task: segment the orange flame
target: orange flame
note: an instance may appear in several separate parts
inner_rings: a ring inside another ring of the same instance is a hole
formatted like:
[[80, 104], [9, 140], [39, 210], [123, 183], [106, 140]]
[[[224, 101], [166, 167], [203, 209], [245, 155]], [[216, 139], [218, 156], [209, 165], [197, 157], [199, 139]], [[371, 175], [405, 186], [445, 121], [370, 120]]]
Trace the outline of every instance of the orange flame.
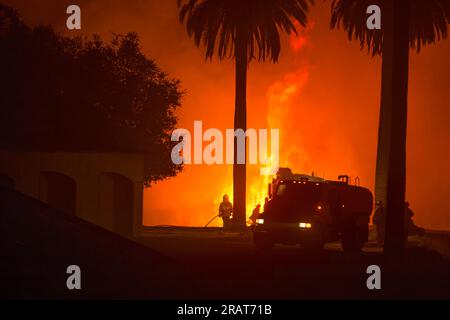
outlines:
[[[302, 66], [297, 71], [285, 75], [283, 79], [275, 82], [267, 89], [267, 96], [268, 110], [267, 123], [269, 129], [280, 129], [280, 165], [290, 167], [294, 170], [301, 170], [300, 165], [308, 161], [308, 156], [299, 145], [298, 138], [291, 139], [294, 134], [291, 126], [296, 126], [296, 122], [292, 120], [291, 114], [294, 107], [293, 102], [307, 82], [309, 74], [309, 70], [306, 66]], [[272, 176], [256, 176], [247, 178], [250, 182], [247, 191], [246, 213], [249, 217], [257, 204], [263, 205], [268, 193], [268, 183], [272, 181]], [[303, 48], [310, 44], [309, 37], [309, 33], [315, 27], [313, 22], [303, 28], [297, 23], [295, 23], [299, 35], [292, 34], [289, 39], [289, 43], [292, 50], [297, 53]], [[232, 202], [232, 186], [231, 184], [223, 188], [224, 192], [230, 196]], [[221, 203], [222, 195], [216, 197], [217, 206]]]
[[[303, 150], [295, 144], [289, 143], [290, 132], [289, 125], [292, 121], [289, 116], [292, 109], [294, 100], [308, 80], [308, 72], [307, 68], [302, 68], [291, 74], [287, 74], [283, 80], [276, 82], [270, 86], [267, 92], [268, 110], [267, 122], [270, 129], [280, 129], [280, 161], [282, 166], [294, 166], [300, 161], [308, 157]], [[260, 176], [253, 178], [247, 193], [247, 206], [246, 204], [247, 217], [251, 214], [254, 207], [258, 204], [263, 205], [268, 192], [268, 183], [272, 181], [272, 176]], [[283, 141], [288, 143], [283, 145]]]
[[290, 46], [293, 51], [297, 53], [299, 51], [307, 45], [309, 46], [312, 44], [309, 40], [309, 35], [312, 30], [313, 30], [315, 23], [313, 22], [308, 23], [306, 27], [304, 28], [296, 21], [295, 20], [294, 24], [297, 30], [297, 35], [292, 33], [289, 39]]
[[[183, 193], [178, 196], [177, 202], [173, 202], [173, 191], [179, 189], [181, 185], [191, 189], [193, 180], [203, 186], [210, 183], [210, 177], [204, 172], [205, 168], [191, 168], [175, 180], [166, 182], [155, 187], [152, 193], [148, 193], [144, 206], [152, 208], [152, 213], [145, 216], [149, 225], [160, 224], [203, 225], [217, 213], [224, 194], [228, 195], [233, 204], [233, 190], [231, 178], [232, 166], [227, 166], [226, 170], [220, 170], [221, 174], [208, 188], [191, 196], [189, 192]], [[297, 117], [299, 107], [296, 102], [304, 87], [308, 83], [309, 69], [302, 57], [303, 53], [299, 51], [310, 47], [308, 32], [312, 29], [313, 23], [306, 28], [299, 28], [299, 37], [291, 36], [289, 40], [290, 47], [299, 57], [293, 64], [293, 72], [288, 73], [268, 87], [266, 93], [267, 115], [266, 120], [268, 129], [279, 129], [280, 147], [279, 154], [280, 166], [290, 167], [296, 172], [307, 167], [308, 156], [302, 147], [302, 142], [298, 136], [298, 124]], [[248, 166], [247, 176], [246, 209], [246, 214], [248, 218], [257, 204], [263, 207], [264, 201], [268, 194], [268, 183], [272, 181], [272, 176], [260, 176], [260, 164], [253, 167]], [[216, 218], [208, 226], [222, 226], [222, 221]], [[213, 200], [211, 204], [211, 194], [213, 194]]]

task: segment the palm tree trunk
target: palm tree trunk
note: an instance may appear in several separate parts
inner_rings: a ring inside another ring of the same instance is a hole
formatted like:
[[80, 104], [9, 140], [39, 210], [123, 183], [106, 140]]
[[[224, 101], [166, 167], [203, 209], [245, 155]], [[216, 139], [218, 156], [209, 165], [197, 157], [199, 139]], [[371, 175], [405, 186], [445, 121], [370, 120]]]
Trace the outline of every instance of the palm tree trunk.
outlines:
[[406, 147], [407, 113], [408, 79], [409, 57], [409, 5], [408, 0], [395, 0], [393, 3], [393, 27], [392, 56], [388, 58], [392, 60], [392, 93], [391, 126], [389, 134], [390, 138], [387, 175], [386, 212], [386, 236], [384, 252], [388, 259], [397, 259], [402, 258], [405, 247], [405, 216], [404, 212], [406, 180]]
[[381, 96], [378, 131], [377, 158], [376, 161], [375, 189], [375, 201], [383, 203], [386, 207], [387, 186], [388, 164], [390, 143], [391, 115], [392, 105], [390, 99], [392, 95], [392, 82], [391, 71], [393, 67], [392, 64], [392, 59], [387, 59], [387, 55], [392, 55], [393, 45], [387, 45], [389, 37], [385, 31], [382, 58], [382, 73]]
[[[236, 34], [236, 82], [235, 103], [234, 130], [241, 129], [246, 131], [247, 127], [246, 91], [247, 69], [248, 58], [247, 57], [247, 40], [245, 30], [244, 28], [238, 28]], [[246, 224], [246, 164], [237, 164], [237, 140], [235, 137], [234, 150], [233, 179], [233, 199], [234, 203], [233, 224], [235, 230], [244, 229]], [[245, 153], [247, 153], [246, 148], [246, 142], [245, 145]], [[245, 155], [245, 163], [247, 157]]]
[[386, 205], [389, 155], [390, 145], [390, 134], [392, 123], [392, 119], [391, 112], [393, 108], [393, 101], [392, 99], [394, 87], [393, 82], [393, 74], [394, 68], [393, 64], [394, 48], [394, 30], [393, 32], [394, 23], [393, 6], [391, 1], [385, 3], [382, 16], [383, 36], [381, 93], [378, 134], [376, 168], [375, 183], [375, 202], [381, 201], [385, 207]]

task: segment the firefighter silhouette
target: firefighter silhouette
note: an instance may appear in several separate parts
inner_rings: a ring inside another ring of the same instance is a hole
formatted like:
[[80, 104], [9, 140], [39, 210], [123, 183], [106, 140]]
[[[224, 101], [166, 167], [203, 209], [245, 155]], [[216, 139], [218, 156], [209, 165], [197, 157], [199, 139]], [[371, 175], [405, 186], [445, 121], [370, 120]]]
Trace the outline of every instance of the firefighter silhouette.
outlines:
[[372, 220], [376, 230], [376, 235], [377, 243], [381, 245], [382, 244], [384, 243], [385, 236], [386, 214], [386, 210], [382, 202], [383, 201], [377, 201], [376, 205], [376, 209]]
[[228, 195], [225, 194], [223, 197], [223, 201], [220, 203], [219, 210], [219, 217], [222, 218], [223, 222], [223, 230], [225, 231], [229, 231], [231, 226], [231, 217], [232, 219], [233, 206], [229, 199]]
[[253, 228], [256, 224], [256, 220], [259, 218], [261, 205], [259, 204], [257, 204], [255, 208], [254, 208], [250, 217], [249, 218], [250, 222], [251, 220], [251, 227]]

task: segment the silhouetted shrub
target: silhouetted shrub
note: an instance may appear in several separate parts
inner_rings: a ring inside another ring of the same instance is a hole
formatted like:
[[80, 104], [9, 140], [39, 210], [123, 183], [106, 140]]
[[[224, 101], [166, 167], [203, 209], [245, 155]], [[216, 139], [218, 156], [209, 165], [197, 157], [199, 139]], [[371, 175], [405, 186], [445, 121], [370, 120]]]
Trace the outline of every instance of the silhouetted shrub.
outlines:
[[177, 174], [182, 168], [173, 164], [169, 156], [173, 145], [169, 137], [177, 122], [175, 111], [180, 105], [183, 93], [179, 80], [170, 78], [150, 59], [142, 53], [137, 34], [114, 35], [111, 42], [106, 43], [97, 36], [88, 39], [83, 37], [69, 38], [56, 33], [49, 27], [39, 27], [31, 28], [25, 25], [11, 8], [0, 5], [0, 72], [1, 76], [0, 97], [0, 147], [12, 149], [36, 149], [40, 150], [144, 153], [146, 161], [146, 184]]

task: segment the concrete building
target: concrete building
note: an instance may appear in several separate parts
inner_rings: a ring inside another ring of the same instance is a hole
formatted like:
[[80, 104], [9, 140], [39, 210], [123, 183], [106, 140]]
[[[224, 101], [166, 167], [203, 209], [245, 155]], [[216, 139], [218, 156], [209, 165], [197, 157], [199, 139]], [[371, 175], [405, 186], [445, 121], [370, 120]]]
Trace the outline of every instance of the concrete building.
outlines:
[[130, 236], [139, 234], [142, 228], [143, 183], [144, 177], [144, 157], [138, 154], [71, 152], [40, 152], [18, 151], [0, 151], [0, 185], [8, 187], [35, 198], [67, 213], [75, 215], [90, 222], [125, 236]]

